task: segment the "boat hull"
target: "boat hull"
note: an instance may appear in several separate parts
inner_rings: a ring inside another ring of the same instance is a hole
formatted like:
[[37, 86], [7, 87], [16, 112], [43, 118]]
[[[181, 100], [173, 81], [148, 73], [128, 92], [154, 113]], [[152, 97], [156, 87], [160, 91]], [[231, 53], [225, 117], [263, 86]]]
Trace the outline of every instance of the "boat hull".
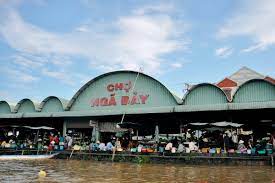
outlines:
[[0, 161], [3, 160], [38, 160], [49, 159], [53, 158], [60, 153], [53, 153], [55, 154], [43, 155], [0, 155]]

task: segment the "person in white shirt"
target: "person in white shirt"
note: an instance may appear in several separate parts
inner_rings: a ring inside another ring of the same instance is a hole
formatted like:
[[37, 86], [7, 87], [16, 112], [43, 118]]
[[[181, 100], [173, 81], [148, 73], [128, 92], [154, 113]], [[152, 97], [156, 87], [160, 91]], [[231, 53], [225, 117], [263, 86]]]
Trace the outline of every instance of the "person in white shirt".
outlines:
[[199, 149], [198, 148], [195, 144], [195, 142], [189, 142], [189, 148], [191, 151], [195, 151]]
[[234, 133], [233, 131], [232, 140], [234, 144], [238, 144], [238, 137], [235, 131]]
[[106, 148], [105, 143], [100, 143], [99, 146], [99, 150], [102, 151], [106, 151]]
[[183, 144], [181, 142], [178, 147], [177, 152], [181, 153], [185, 151], [185, 148]]
[[166, 145], [165, 150], [167, 151], [171, 151], [171, 150], [173, 146], [174, 145], [170, 142]]

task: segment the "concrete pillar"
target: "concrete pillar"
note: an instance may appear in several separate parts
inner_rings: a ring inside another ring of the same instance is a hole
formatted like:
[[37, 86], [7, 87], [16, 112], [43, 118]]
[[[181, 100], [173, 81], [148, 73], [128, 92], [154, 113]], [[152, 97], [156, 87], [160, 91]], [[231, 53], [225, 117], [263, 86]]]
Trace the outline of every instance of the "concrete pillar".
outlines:
[[63, 124], [63, 136], [65, 136], [67, 132], [67, 121], [64, 121]]
[[99, 125], [97, 121], [95, 127], [96, 131], [95, 129], [96, 133], [96, 137], [95, 135], [96, 138], [96, 141], [99, 141], [100, 140], [100, 136]]

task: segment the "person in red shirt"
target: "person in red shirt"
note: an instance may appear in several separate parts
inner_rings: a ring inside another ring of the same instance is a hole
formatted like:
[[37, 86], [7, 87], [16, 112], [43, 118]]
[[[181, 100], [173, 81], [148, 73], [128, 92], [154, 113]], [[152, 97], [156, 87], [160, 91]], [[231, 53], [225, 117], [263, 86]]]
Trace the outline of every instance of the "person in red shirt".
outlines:
[[59, 138], [56, 134], [53, 140], [56, 142], [54, 143], [58, 145], [59, 143]]

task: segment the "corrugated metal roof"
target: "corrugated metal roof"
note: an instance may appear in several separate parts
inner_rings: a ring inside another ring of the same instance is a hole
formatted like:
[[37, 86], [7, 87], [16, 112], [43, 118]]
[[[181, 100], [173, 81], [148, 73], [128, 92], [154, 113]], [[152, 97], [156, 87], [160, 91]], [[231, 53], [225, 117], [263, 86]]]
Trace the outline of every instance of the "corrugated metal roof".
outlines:
[[63, 112], [64, 111], [69, 101], [65, 99], [54, 96], [50, 96], [46, 98], [40, 103], [39, 107], [39, 111], [42, 111], [48, 101], [53, 100], [57, 100], [61, 103], [62, 107]]
[[243, 67], [236, 72], [230, 76], [228, 78], [236, 82], [237, 82], [238, 86], [249, 80], [254, 79], [263, 79], [266, 77], [262, 75], [251, 69], [246, 67]]
[[204, 111], [218, 111], [227, 110], [228, 108], [227, 104], [225, 103], [223, 104], [217, 104], [201, 105], [183, 105], [175, 106], [175, 110], [173, 111], [178, 112], [187, 112]]
[[53, 115], [50, 113], [39, 112], [36, 112], [32, 113], [23, 113], [22, 117], [25, 118], [30, 118], [45, 117], [50, 117]]
[[[25, 111], [26, 110], [31, 110], [38, 111], [39, 109], [39, 105], [38, 103], [34, 103], [31, 99], [26, 98], [21, 100], [20, 100], [15, 107], [13, 112], [20, 112], [19, 110], [23, 110], [24, 113]], [[21, 109], [22, 106], [22, 104], [24, 108]], [[24, 106], [24, 104], [25, 104], [27, 105]]]
[[269, 101], [265, 102], [257, 102], [241, 103], [230, 103], [226, 104], [230, 107], [227, 109], [231, 110], [235, 110], [252, 109], [260, 109], [271, 108], [275, 108], [275, 101]]
[[[159, 89], [161, 89], [165, 95], [166, 95], [170, 97], [171, 94], [174, 103], [182, 104], [182, 100], [177, 97], [173, 94], [172, 94], [170, 90], [159, 81], [152, 77], [143, 73], [135, 72], [137, 71], [123, 70], [119, 70], [121, 71], [117, 71], [106, 73], [96, 77], [88, 82], [79, 89], [69, 102], [66, 108], [66, 110], [73, 110], [71, 109], [76, 107], [75, 103], [77, 103], [82, 93], [91, 86], [95, 85], [96, 86], [98, 90], [101, 89], [102, 91], [102, 86], [100, 87], [98, 86], [102, 84], [101, 82], [97, 83], [98, 81], [106, 79], [108, 81], [114, 80], [108, 76], [113, 75], [117, 75], [115, 76], [119, 79], [123, 78], [122, 74], [126, 77], [124, 78], [129, 78], [129, 76], [133, 75], [134, 80], [139, 73], [139, 78], [140, 79], [136, 80], [138, 85], [141, 81], [140, 85], [145, 85], [155, 83], [156, 88], [153, 88], [152, 92], [156, 90], [159, 92]], [[166, 98], [167, 102], [171, 99]], [[98, 92], [98, 91], [94, 91], [94, 92]], [[127, 74], [129, 75], [125, 75], [125, 74]]]
[[189, 90], [186, 93], [183, 99], [185, 105], [206, 105], [223, 103], [227, 103], [228, 101], [226, 95], [222, 89], [213, 84], [209, 83], [200, 83], [202, 84], [195, 85]]
[[187, 105], [169, 106], [161, 107], [141, 108], [129, 109], [125, 111], [117, 110], [101, 110], [79, 111], [75, 111], [53, 112], [49, 113], [43, 112], [21, 113], [0, 114], [0, 118], [25, 118], [48, 117], [74, 117], [97, 116], [108, 116], [112, 115], [133, 114], [138, 114], [161, 113], [170, 113], [177, 112], [175, 113], [185, 112], [208, 111], [220, 111], [233, 110], [256, 109], [275, 108], [275, 101], [269, 101], [267, 102], [262, 102], [240, 103], [230, 103], [222, 104], [200, 105]]
[[166, 107], [159, 107], [143, 108], [139, 108], [124, 110], [99, 110], [81, 111], [74, 111], [56, 112], [52, 113], [52, 117], [65, 117], [63, 116], [69, 117], [88, 116], [102, 116], [115, 115], [130, 114], [138, 114], [157, 113], [170, 113], [174, 111], [174, 106], [168, 106]]

